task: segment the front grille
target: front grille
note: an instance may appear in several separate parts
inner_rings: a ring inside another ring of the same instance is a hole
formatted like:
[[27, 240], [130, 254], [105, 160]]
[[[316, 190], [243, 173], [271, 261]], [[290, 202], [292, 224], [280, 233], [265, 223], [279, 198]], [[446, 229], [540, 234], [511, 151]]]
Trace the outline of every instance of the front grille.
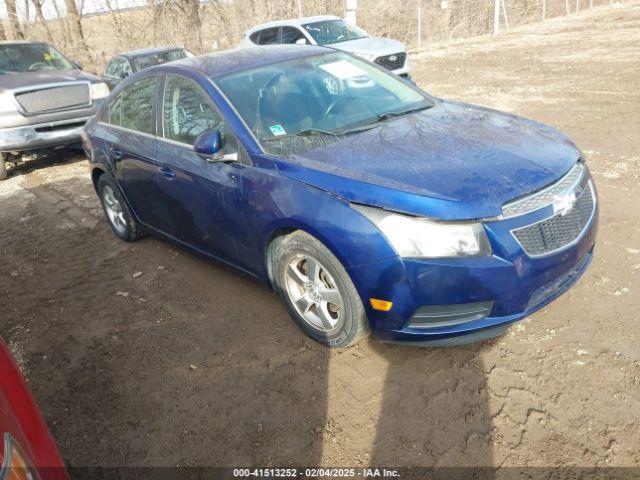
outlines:
[[567, 212], [560, 213], [540, 222], [512, 231], [514, 236], [529, 256], [538, 256], [547, 255], [570, 245], [578, 239], [588, 224], [595, 209], [595, 197], [592, 185], [590, 181], [580, 194], [573, 207]]
[[86, 83], [78, 83], [68, 85], [56, 86], [18, 93], [14, 96], [18, 102], [27, 114], [33, 114], [78, 108], [89, 106], [91, 103], [90, 86]]
[[502, 218], [510, 218], [528, 213], [553, 203], [558, 195], [574, 190], [579, 183], [585, 172], [585, 165], [581, 162], [577, 162], [565, 176], [553, 184], [539, 191], [504, 205], [502, 209]]
[[375, 63], [387, 69], [392, 70], [396, 70], [401, 68], [404, 66], [406, 58], [406, 53], [402, 52], [398, 53], [379, 57], [374, 60]]
[[408, 326], [412, 328], [428, 329], [449, 326], [453, 326], [487, 317], [491, 313], [493, 306], [493, 301], [471, 303], [443, 305], [429, 305], [421, 307], [416, 311], [410, 320]]
[[61, 124], [51, 125], [40, 127], [35, 127], [35, 131], [39, 133], [53, 132], [62, 130], [66, 130], [81, 127], [86, 124], [86, 120], [81, 121]]

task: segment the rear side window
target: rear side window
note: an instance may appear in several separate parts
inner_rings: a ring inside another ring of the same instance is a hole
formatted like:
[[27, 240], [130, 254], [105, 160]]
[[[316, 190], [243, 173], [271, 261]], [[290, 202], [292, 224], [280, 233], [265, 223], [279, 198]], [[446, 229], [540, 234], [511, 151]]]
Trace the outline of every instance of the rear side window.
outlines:
[[134, 83], [123, 91], [122, 110], [122, 121], [121, 126], [128, 129], [150, 134], [155, 134], [153, 108], [157, 83], [157, 78], [151, 77]]
[[198, 85], [185, 77], [170, 75], [166, 80], [163, 103], [163, 129], [165, 138], [193, 146], [198, 136], [206, 130], [211, 129], [219, 129], [224, 135], [224, 126], [221, 116], [212, 105], [208, 97]]
[[279, 27], [269, 28], [261, 31], [259, 37], [258, 43], [261, 45], [269, 45], [278, 43], [278, 35]]
[[123, 95], [119, 95], [109, 102], [107, 111], [108, 115], [105, 121], [110, 124], [120, 126], [122, 117], [122, 104], [121, 100]]
[[259, 42], [260, 31], [258, 31], [253, 33], [252, 33], [249, 38], [254, 44], [258, 44]]
[[155, 134], [155, 124], [153, 112], [153, 106], [155, 99], [156, 89], [158, 81], [156, 77], [151, 77], [136, 82], [128, 86], [115, 98], [109, 103], [109, 123], [115, 125], [132, 130], [149, 134]]
[[303, 33], [298, 29], [294, 27], [286, 26], [282, 28], [282, 36], [281, 43], [286, 44], [293, 44], [300, 39], [306, 39]]

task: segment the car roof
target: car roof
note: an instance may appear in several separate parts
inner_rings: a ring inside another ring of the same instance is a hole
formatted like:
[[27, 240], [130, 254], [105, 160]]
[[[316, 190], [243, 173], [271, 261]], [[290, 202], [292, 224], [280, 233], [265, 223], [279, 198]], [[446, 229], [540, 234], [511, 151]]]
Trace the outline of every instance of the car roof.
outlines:
[[183, 66], [198, 70], [212, 78], [267, 65], [302, 58], [329, 53], [336, 50], [328, 48], [315, 46], [287, 45], [269, 45], [231, 50], [201, 55], [172, 62], [167, 66], [151, 67], [157, 69]]
[[158, 53], [162, 53], [171, 51], [185, 49], [181, 46], [173, 46], [171, 47], [159, 47], [139, 49], [121, 53], [116, 56], [118, 56], [130, 58], [149, 55]]
[[271, 27], [290, 26], [300, 26], [311, 23], [330, 20], [341, 20], [341, 18], [336, 16], [326, 15], [316, 16], [306, 17], [291, 19], [286, 19], [274, 21], [257, 25], [253, 27], [246, 31], [245, 36], [249, 35], [255, 31], [260, 30]]

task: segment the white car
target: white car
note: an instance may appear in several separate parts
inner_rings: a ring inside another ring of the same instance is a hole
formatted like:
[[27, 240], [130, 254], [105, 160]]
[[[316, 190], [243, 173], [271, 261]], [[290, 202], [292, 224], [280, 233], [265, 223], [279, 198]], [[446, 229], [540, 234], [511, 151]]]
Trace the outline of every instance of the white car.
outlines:
[[287, 44], [316, 45], [327, 46], [350, 53], [375, 63], [394, 72], [398, 75], [409, 78], [410, 74], [410, 68], [405, 46], [402, 42], [392, 39], [369, 36], [366, 32], [356, 26], [346, 23], [343, 19], [333, 16], [316, 16], [304, 18], [276, 21], [259, 25], [248, 30], [237, 48], [245, 48], [258, 45]]

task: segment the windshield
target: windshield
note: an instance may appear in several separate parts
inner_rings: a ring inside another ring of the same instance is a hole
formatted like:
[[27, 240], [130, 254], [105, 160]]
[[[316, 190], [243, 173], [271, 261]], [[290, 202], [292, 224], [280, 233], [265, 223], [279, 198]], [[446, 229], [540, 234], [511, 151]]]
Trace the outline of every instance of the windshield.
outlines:
[[157, 65], [181, 59], [188, 57], [187, 52], [183, 49], [178, 49], [176, 50], [166, 51], [149, 54], [147, 55], [137, 56], [132, 59], [136, 70], [137, 71]]
[[434, 106], [431, 98], [394, 75], [344, 53], [329, 53], [270, 65], [224, 76], [218, 79], [219, 86], [252, 130], [265, 151], [275, 154], [294, 153], [314, 148], [338, 140], [343, 135], [357, 133], [358, 129], [371, 128], [388, 117]]
[[49, 45], [43, 44], [0, 44], [0, 74], [21, 73], [31, 71], [76, 69], [76, 67], [59, 52]]
[[348, 41], [368, 37], [368, 34], [356, 26], [348, 24], [342, 20], [329, 20], [325, 21], [316, 22], [303, 25], [305, 29], [314, 39], [318, 45], [325, 45]]

